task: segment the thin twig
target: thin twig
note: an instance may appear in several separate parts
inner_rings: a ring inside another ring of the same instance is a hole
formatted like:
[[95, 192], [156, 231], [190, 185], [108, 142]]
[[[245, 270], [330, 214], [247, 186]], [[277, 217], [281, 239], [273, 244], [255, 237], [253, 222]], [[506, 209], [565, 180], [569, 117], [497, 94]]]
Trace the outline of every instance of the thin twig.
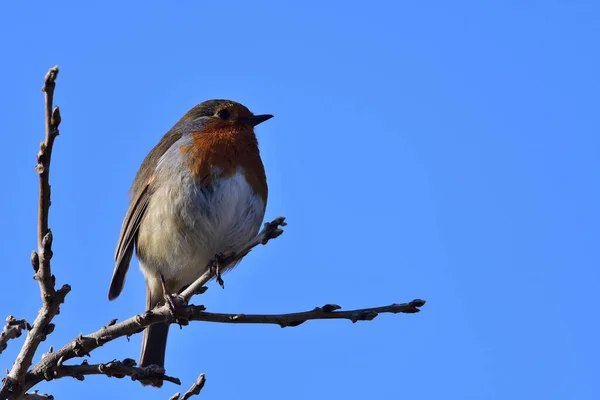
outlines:
[[49, 209], [51, 202], [51, 188], [49, 182], [51, 159], [54, 141], [59, 133], [58, 127], [61, 121], [60, 111], [58, 107], [53, 108], [53, 102], [54, 90], [56, 85], [55, 81], [59, 71], [57, 65], [49, 70], [45, 77], [44, 84], [42, 88], [45, 98], [45, 140], [40, 145], [40, 150], [37, 156], [37, 160], [36, 171], [39, 175], [38, 229], [38, 251], [39, 265], [36, 271], [36, 278], [40, 286], [42, 297], [44, 303], [48, 302], [54, 292], [54, 280], [51, 273], [50, 262], [52, 255], [51, 245], [52, 245], [52, 234], [48, 227]]
[[54, 400], [54, 396], [52, 395], [45, 394], [41, 394], [36, 391], [32, 392], [34, 393], [28, 393], [24, 394], [23, 399], [26, 400]]
[[54, 140], [59, 134], [58, 127], [61, 121], [60, 111], [57, 107], [53, 109], [53, 98], [56, 80], [58, 73], [58, 66], [49, 69], [45, 77], [42, 89], [45, 97], [45, 140], [40, 145], [40, 150], [37, 156], [36, 171], [39, 175], [38, 232], [38, 251], [32, 253], [31, 260], [35, 273], [34, 278], [38, 281], [43, 304], [9, 373], [4, 379], [0, 393], [0, 399], [12, 397], [19, 397], [27, 390], [23, 386], [25, 376], [32, 363], [33, 358], [41, 342], [55, 329], [51, 321], [59, 312], [59, 308], [70, 289], [69, 285], [65, 285], [56, 292], [54, 278], [51, 272], [50, 263], [52, 256], [52, 233], [48, 227], [48, 220], [51, 194], [49, 180], [50, 164]]
[[243, 324], [275, 324], [284, 327], [292, 327], [297, 326], [309, 320], [338, 319], [347, 319], [354, 323], [358, 321], [370, 321], [382, 313], [415, 313], [419, 312], [421, 307], [425, 304], [424, 300], [416, 299], [408, 303], [394, 304], [387, 306], [342, 311], [340, 306], [332, 304], [328, 304], [322, 307], [317, 307], [312, 310], [304, 312], [280, 314], [236, 314], [214, 313], [206, 312], [199, 309], [188, 308], [187, 310], [191, 313], [185, 316], [191, 321], [198, 321]]
[[206, 382], [205, 375], [203, 372], [198, 378], [196, 382], [181, 396], [179, 392], [175, 393], [169, 400], [187, 400], [194, 395], [199, 395]]
[[132, 359], [126, 359], [122, 361], [115, 360], [104, 364], [89, 364], [85, 362], [79, 365], [58, 365], [47, 378], [54, 379], [70, 376], [78, 380], [83, 381], [86, 375], [104, 375], [108, 377], [123, 378], [128, 375], [133, 381], [140, 380], [155, 382], [167, 381], [178, 385], [182, 384], [178, 378], [165, 375], [165, 369], [154, 366], [143, 367], [137, 367], [136, 362]]
[[12, 339], [20, 337], [22, 333], [22, 330], [27, 330], [28, 326], [27, 322], [23, 319], [17, 320], [14, 316], [10, 316], [6, 318], [6, 324], [3, 329], [2, 333], [0, 333], [0, 355], [7, 347], [7, 342]]

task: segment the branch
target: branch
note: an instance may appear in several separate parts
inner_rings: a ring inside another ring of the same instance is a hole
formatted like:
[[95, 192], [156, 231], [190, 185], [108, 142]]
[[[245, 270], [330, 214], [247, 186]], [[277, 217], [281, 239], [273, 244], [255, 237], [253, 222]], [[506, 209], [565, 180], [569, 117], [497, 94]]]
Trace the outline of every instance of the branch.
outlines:
[[26, 329], [31, 328], [27, 322], [23, 319], [19, 320], [15, 319], [12, 315], [6, 318], [6, 324], [4, 328], [2, 333], [0, 333], [0, 354], [7, 348], [7, 344], [9, 340], [20, 337], [23, 329], [28, 330]]
[[206, 382], [205, 375], [203, 372], [198, 378], [196, 382], [181, 396], [179, 392], [175, 393], [169, 400], [188, 400], [191, 396], [195, 395], [199, 395]]
[[54, 140], [59, 134], [58, 127], [61, 121], [59, 107], [53, 108], [53, 97], [58, 70], [55, 65], [46, 74], [42, 90], [45, 96], [45, 140], [40, 145], [40, 150], [37, 157], [36, 171], [39, 175], [38, 232], [38, 252], [32, 252], [31, 261], [35, 273], [34, 278], [38, 281], [42, 299], [42, 306], [13, 365], [0, 390], [0, 399], [4, 399], [12, 396], [19, 397], [24, 391], [23, 385], [26, 374], [32, 363], [33, 358], [40, 344], [55, 329], [51, 321], [59, 312], [59, 307], [70, 290], [69, 286], [65, 285], [59, 290], [55, 292], [55, 279], [51, 273], [50, 262], [52, 255], [52, 233], [48, 227], [48, 219], [50, 203], [50, 187], [49, 183], [50, 163]]
[[79, 365], [64, 365], [60, 364], [52, 372], [50, 379], [59, 378], [70, 376], [78, 380], [83, 381], [86, 375], [104, 375], [108, 377], [123, 378], [128, 375], [133, 381], [142, 380], [156, 382], [168, 381], [178, 385], [182, 384], [178, 378], [165, 375], [165, 369], [156, 366], [138, 367], [133, 359], [128, 358], [122, 361], [114, 360], [105, 364], [89, 364], [85, 361]]
[[354, 323], [358, 321], [368, 321], [372, 320], [382, 313], [415, 313], [420, 312], [420, 308], [426, 303], [424, 300], [416, 299], [408, 303], [396, 304], [392, 304], [388, 306], [342, 311], [340, 306], [332, 304], [328, 304], [322, 307], [317, 307], [311, 311], [283, 314], [230, 314], [205, 312], [201, 310], [189, 308], [185, 311], [189, 311], [188, 317], [190, 321], [198, 321], [227, 323], [260, 324], [276, 324], [282, 327], [292, 327], [297, 326], [309, 320], [338, 319], [347, 319]]
[[90, 352], [108, 342], [120, 337], [133, 335], [140, 332], [149, 325], [161, 322], [187, 324], [187, 321], [200, 321], [230, 323], [266, 323], [275, 324], [285, 327], [297, 326], [306, 321], [318, 319], [347, 319], [355, 322], [361, 320], [372, 320], [380, 313], [414, 313], [419, 312], [419, 308], [425, 304], [425, 300], [413, 300], [412, 302], [381, 307], [343, 311], [337, 311], [340, 306], [328, 305], [309, 311], [297, 313], [272, 315], [220, 314], [204, 312], [205, 307], [192, 305], [180, 307], [173, 310], [166, 304], [140, 314], [119, 323], [110, 324], [91, 334], [85, 336], [81, 335], [57, 351], [46, 354], [38, 364], [26, 375], [25, 390], [30, 389], [43, 380], [49, 380], [59, 376], [54, 376], [54, 372], [63, 362], [76, 357], [89, 356]]
[[32, 393], [28, 393], [24, 394], [23, 399], [26, 400], [54, 400], [54, 396], [45, 394], [39, 394], [37, 390]]
[[[95, 332], [86, 336], [80, 335], [57, 351], [48, 353], [27, 374], [24, 389], [28, 390], [43, 380], [50, 380], [60, 376], [55, 376], [55, 371], [61, 367], [62, 363], [73, 358], [78, 357], [89, 356], [90, 352], [108, 342], [123, 336], [129, 336], [143, 331], [147, 326], [160, 322], [173, 322], [171, 311], [167, 305], [163, 305], [150, 311], [137, 315], [119, 323], [114, 323], [114, 320], [106, 326]], [[204, 308], [200, 306], [187, 306], [193, 308]]]
[[39, 189], [38, 216], [38, 262], [34, 263], [34, 267], [41, 291], [43, 303], [49, 302], [51, 296], [54, 292], [54, 280], [51, 275], [50, 262], [52, 255], [51, 247], [53, 238], [51, 232], [48, 227], [48, 223], [51, 192], [49, 181], [51, 156], [54, 142], [59, 133], [58, 128], [61, 121], [60, 111], [58, 107], [53, 108], [53, 98], [55, 86], [55, 81], [59, 71], [57, 65], [49, 70], [45, 77], [44, 84], [42, 90], [45, 96], [45, 140], [40, 145], [40, 150], [37, 156], [37, 160], [36, 171], [40, 176]]

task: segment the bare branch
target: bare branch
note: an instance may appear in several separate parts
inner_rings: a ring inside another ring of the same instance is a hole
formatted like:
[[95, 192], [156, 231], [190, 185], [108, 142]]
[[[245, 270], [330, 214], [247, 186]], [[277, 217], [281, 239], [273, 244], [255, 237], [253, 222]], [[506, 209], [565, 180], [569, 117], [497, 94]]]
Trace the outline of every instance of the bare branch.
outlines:
[[338, 311], [340, 306], [328, 305], [305, 312], [286, 314], [265, 315], [237, 314], [221, 314], [204, 312], [205, 307], [190, 305], [171, 310], [167, 304], [155, 308], [121, 322], [106, 326], [90, 335], [80, 336], [57, 351], [48, 354], [27, 374], [25, 386], [26, 391], [45, 379], [54, 378], [49, 371], [53, 371], [59, 364], [72, 358], [85, 356], [95, 349], [110, 341], [123, 336], [128, 336], [141, 332], [147, 326], [161, 322], [187, 324], [187, 321], [200, 321], [230, 323], [252, 323], [261, 324], [265, 323], [276, 324], [283, 327], [297, 326], [306, 321], [318, 319], [347, 319], [355, 322], [361, 320], [372, 320], [380, 313], [414, 313], [419, 312], [419, 308], [425, 304], [425, 300], [413, 300], [412, 302], [381, 307], [343, 311]]
[[136, 362], [129, 358], [122, 361], [115, 360], [105, 364], [89, 364], [85, 361], [79, 365], [58, 365], [52, 372], [48, 380], [70, 376], [78, 380], [83, 381], [86, 375], [105, 375], [108, 377], [123, 378], [126, 376], [130, 377], [133, 381], [140, 380], [155, 382], [167, 381], [178, 385], [182, 384], [178, 378], [165, 375], [165, 369], [154, 366], [150, 366], [142, 368], [136, 366]]
[[[171, 321], [172, 317], [168, 305], [163, 305], [145, 313], [137, 315], [119, 323], [110, 324], [91, 334], [85, 336], [81, 335], [57, 351], [46, 354], [32, 369], [26, 376], [24, 389], [28, 390], [43, 380], [52, 379], [56, 378], [52, 372], [64, 362], [76, 357], [88, 356], [90, 352], [108, 342], [117, 338], [125, 336], [130, 336], [137, 333], [142, 332], [144, 328], [154, 323]], [[189, 307], [196, 308], [194, 305]]]
[[51, 202], [51, 190], [49, 182], [50, 169], [50, 165], [54, 141], [59, 133], [58, 127], [61, 121], [60, 112], [57, 106], [53, 110], [53, 99], [56, 79], [59, 71], [57, 65], [49, 70], [45, 77], [44, 84], [42, 88], [45, 98], [45, 140], [40, 145], [40, 150], [37, 156], [37, 162], [36, 170], [40, 177], [39, 188], [38, 219], [38, 249], [39, 267], [33, 266], [36, 271], [36, 278], [40, 286], [42, 296], [42, 300], [45, 304], [50, 301], [51, 297], [54, 292], [54, 280], [51, 273], [50, 262], [52, 255], [51, 244], [52, 246], [52, 234], [48, 227], [49, 209]]
[[280, 314], [268, 314], [264, 315], [256, 314], [235, 314], [213, 313], [187, 308], [192, 312], [186, 316], [191, 321], [200, 321], [226, 323], [253, 324], [276, 324], [282, 327], [292, 327], [297, 326], [309, 320], [338, 319], [347, 319], [354, 323], [358, 321], [370, 321], [382, 313], [415, 313], [419, 312], [421, 307], [425, 304], [424, 300], [416, 299], [408, 303], [396, 304], [392, 304], [388, 306], [342, 311], [338, 305], [328, 304], [322, 307], [318, 307], [310, 311], [294, 313]]
[[186, 400], [195, 395], [199, 395], [206, 381], [204, 372], [198, 378], [196, 382], [181, 396], [179, 392], [175, 393], [169, 400]]
[[32, 393], [28, 393], [24, 394], [23, 399], [26, 400], [54, 400], [54, 396], [46, 394], [41, 394], [37, 392], [39, 391], [35, 391]]
[[20, 337], [24, 329], [28, 329], [28, 323], [23, 319], [17, 320], [14, 316], [10, 316], [6, 318], [6, 325], [5, 325], [2, 333], [0, 333], [0, 355], [7, 347], [7, 342], [12, 339]]
[[32, 363], [33, 358], [41, 342], [55, 329], [51, 321], [59, 312], [59, 308], [70, 289], [69, 285], [64, 285], [60, 290], [55, 291], [55, 279], [51, 272], [50, 263], [52, 256], [52, 233], [48, 227], [48, 220], [51, 194], [49, 180], [50, 164], [54, 140], [59, 135], [58, 127], [61, 121], [59, 107], [53, 108], [53, 98], [58, 69], [56, 66], [49, 70], [45, 77], [43, 88], [45, 99], [45, 140], [40, 145], [40, 150], [37, 156], [36, 171], [39, 175], [38, 230], [38, 251], [32, 253], [31, 260], [35, 273], [34, 277], [38, 282], [40, 289], [42, 301], [42, 306], [13, 365], [7, 377], [4, 378], [0, 392], [0, 399], [21, 396], [25, 390], [23, 386], [25, 376]]

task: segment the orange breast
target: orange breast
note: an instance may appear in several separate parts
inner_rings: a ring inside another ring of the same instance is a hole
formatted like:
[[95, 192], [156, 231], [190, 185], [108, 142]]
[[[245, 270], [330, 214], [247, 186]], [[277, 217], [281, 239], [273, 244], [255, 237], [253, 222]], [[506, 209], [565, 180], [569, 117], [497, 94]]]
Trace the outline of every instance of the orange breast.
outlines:
[[266, 203], [268, 191], [264, 166], [260, 157], [257, 140], [252, 128], [247, 126], [237, 126], [227, 124], [210, 128], [200, 132], [191, 132], [193, 139], [192, 144], [180, 147], [181, 154], [186, 156], [193, 175], [203, 183], [210, 184], [216, 179], [234, 175], [239, 167], [245, 176], [248, 183], [259, 197]]

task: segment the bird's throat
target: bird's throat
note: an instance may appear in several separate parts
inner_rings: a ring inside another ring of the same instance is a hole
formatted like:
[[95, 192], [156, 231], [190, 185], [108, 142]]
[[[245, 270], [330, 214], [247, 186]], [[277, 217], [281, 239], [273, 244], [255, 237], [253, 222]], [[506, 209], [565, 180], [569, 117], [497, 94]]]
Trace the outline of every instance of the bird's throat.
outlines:
[[215, 179], [233, 176], [239, 169], [244, 175], [248, 183], [265, 203], [267, 199], [267, 183], [263, 164], [260, 157], [257, 140], [252, 129], [241, 129], [230, 125], [200, 132], [191, 132], [192, 144], [182, 146], [180, 150], [182, 155], [186, 158], [193, 176], [204, 184], [212, 184]]

